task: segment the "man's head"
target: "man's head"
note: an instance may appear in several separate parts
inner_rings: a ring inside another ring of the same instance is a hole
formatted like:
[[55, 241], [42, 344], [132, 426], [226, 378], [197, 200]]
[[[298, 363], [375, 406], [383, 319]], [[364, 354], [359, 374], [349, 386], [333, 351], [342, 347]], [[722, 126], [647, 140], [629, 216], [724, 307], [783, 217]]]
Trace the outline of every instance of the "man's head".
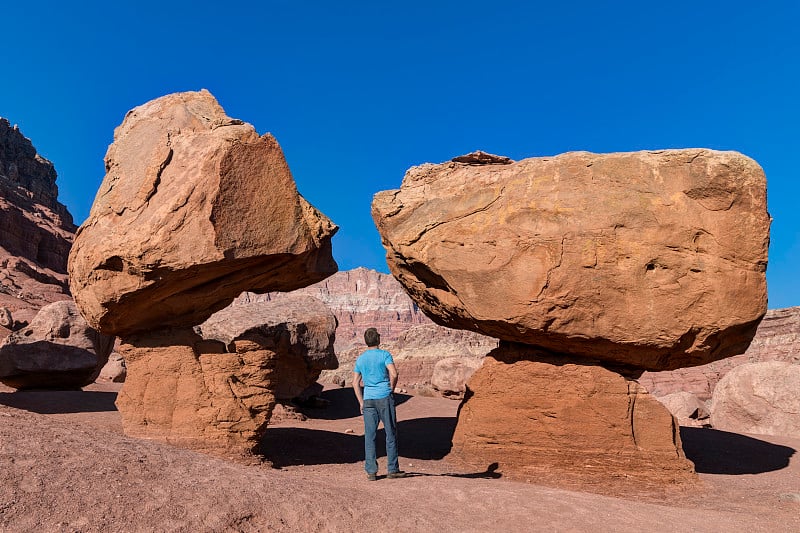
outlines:
[[377, 347], [380, 343], [380, 335], [375, 328], [369, 328], [365, 331], [364, 336], [365, 342], [368, 347]]

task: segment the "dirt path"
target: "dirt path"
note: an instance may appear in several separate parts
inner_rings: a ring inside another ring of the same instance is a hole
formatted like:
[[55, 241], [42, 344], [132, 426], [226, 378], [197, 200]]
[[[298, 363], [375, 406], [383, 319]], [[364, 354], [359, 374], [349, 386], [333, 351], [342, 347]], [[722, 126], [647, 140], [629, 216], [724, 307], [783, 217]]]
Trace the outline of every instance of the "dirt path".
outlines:
[[327, 409], [307, 409], [308, 421], [285, 421], [271, 426], [264, 440], [265, 457], [275, 466], [241, 464], [122, 435], [118, 414], [114, 409], [116, 385], [95, 385], [82, 392], [0, 392], [0, 531], [567, 531], [694, 531], [800, 532], [800, 440], [746, 436], [710, 430], [683, 428], [686, 453], [696, 464], [702, 482], [689, 490], [661, 493], [628, 487], [623, 497], [604, 494], [601, 486], [590, 492], [565, 489], [547, 479], [547, 485], [506, 480], [501, 469], [469, 469], [448, 462], [449, 439], [454, 427], [457, 401], [407, 396], [398, 408], [402, 468], [415, 474], [408, 479], [367, 482], [362, 465], [362, 428], [351, 390], [328, 390], [325, 395], [332, 403]]

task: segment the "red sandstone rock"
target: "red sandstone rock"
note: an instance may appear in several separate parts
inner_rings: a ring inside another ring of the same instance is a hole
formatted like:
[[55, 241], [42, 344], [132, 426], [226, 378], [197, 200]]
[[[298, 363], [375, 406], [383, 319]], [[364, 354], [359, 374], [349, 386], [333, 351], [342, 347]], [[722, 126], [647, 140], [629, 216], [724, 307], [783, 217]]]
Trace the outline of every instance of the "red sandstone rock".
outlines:
[[116, 131], [106, 156], [107, 172], [89, 216], [78, 232], [69, 260], [70, 285], [77, 304], [90, 324], [102, 331], [122, 336], [153, 328], [194, 326], [229, 304], [241, 291], [289, 291], [321, 280], [336, 271], [329, 242], [337, 227], [299, 195], [277, 140], [269, 134], [260, 137], [252, 126], [226, 116], [214, 97], [206, 90], [168, 95], [131, 110]]
[[322, 302], [312, 297], [290, 292], [286, 297], [271, 301], [246, 303], [240, 302], [216, 313], [197, 328], [203, 338], [222, 342], [233, 352], [235, 341], [246, 339], [255, 342], [264, 349], [271, 350], [277, 353], [275, 384], [271, 391], [278, 400], [289, 400], [301, 396], [306, 389], [315, 383], [322, 370], [336, 369], [338, 364], [333, 346], [336, 329], [336, 318]]
[[[37, 153], [30, 140], [24, 137], [16, 126], [12, 128], [7, 120], [0, 118], [0, 306], [8, 309], [19, 322], [30, 322], [41, 307], [53, 302], [68, 299], [66, 261], [76, 228], [65, 206], [57, 201], [56, 172], [52, 164]], [[12, 328], [4, 327], [0, 331], [0, 338], [5, 337]]]
[[409, 169], [399, 190], [378, 193], [373, 200], [373, 217], [383, 240], [390, 269], [424, 312], [440, 324], [597, 360], [649, 370], [662, 370], [702, 364], [745, 351], [766, 308], [765, 272], [770, 219], [766, 209], [766, 183], [762, 169], [752, 160], [735, 152], [689, 149], [615, 154], [571, 153], [501, 165], [478, 165], [452, 162]]
[[72, 301], [61, 301], [47, 305], [40, 310], [29, 326], [8, 336], [0, 345], [0, 382], [15, 388], [79, 388], [93, 382], [106, 362], [113, 345], [113, 338], [100, 334], [88, 326]]
[[667, 410], [635, 382], [598, 365], [586, 365], [584, 360], [555, 355], [519, 344], [501, 343], [500, 347], [487, 355], [482, 367], [470, 378], [466, 399], [461, 406], [453, 441], [452, 456], [482, 468], [493, 463], [512, 478], [535, 479], [538, 472], [562, 472], [565, 477], [601, 480], [619, 476], [657, 482], [682, 482], [694, 479], [692, 464], [684, 456], [675, 420]]
[[726, 374], [716, 386], [711, 402], [711, 423], [715, 428], [734, 432], [743, 433], [800, 437], [800, 364], [774, 361], [740, 365]]

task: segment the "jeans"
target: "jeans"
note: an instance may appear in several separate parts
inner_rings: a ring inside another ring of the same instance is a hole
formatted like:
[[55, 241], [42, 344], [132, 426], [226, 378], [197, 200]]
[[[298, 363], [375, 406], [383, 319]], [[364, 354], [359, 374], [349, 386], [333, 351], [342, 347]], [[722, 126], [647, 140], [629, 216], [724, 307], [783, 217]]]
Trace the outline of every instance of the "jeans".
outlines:
[[365, 434], [365, 469], [368, 474], [376, 474], [378, 470], [376, 454], [376, 437], [379, 421], [383, 421], [386, 438], [386, 449], [388, 462], [387, 467], [389, 473], [399, 472], [399, 466], [396, 437], [396, 412], [393, 394], [381, 399], [364, 399], [363, 411]]

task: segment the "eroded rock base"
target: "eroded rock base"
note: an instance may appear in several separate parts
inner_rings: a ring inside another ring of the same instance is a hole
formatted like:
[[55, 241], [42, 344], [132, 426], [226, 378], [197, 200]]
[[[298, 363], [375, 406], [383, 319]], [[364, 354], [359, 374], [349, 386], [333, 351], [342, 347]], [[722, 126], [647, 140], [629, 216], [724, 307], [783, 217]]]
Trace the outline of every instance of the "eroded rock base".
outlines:
[[613, 479], [632, 480], [670, 484], [694, 481], [696, 477], [692, 463], [684, 457], [677, 424], [666, 408], [631, 379], [599, 365], [578, 364], [575, 359], [551, 354], [523, 345], [501, 342], [500, 347], [492, 351], [468, 383], [468, 392], [461, 406], [450, 457], [484, 468], [495, 463], [505, 477], [535, 480], [540, 476], [556, 475], [591, 484], [603, 483]]
[[276, 353], [252, 341], [238, 340], [230, 343], [235, 349], [226, 354], [223, 342], [204, 340], [189, 327], [163, 330], [123, 338], [119, 351], [126, 361], [127, 377], [116, 403], [122, 417], [123, 429], [126, 435], [158, 440], [183, 447], [227, 454], [249, 453], [256, 447], [265, 430], [275, 403], [274, 387]]

